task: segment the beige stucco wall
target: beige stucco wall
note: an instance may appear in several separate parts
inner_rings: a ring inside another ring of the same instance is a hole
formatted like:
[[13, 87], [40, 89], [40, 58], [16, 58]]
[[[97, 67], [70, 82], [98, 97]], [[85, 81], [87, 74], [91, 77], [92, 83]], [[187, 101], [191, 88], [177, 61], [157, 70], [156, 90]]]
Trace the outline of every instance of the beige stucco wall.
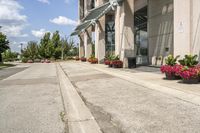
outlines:
[[[192, 0], [191, 3], [191, 11], [190, 9], [191, 13], [191, 46], [190, 50], [191, 48], [191, 53], [194, 54], [198, 54], [196, 55], [200, 56], [200, 0]], [[199, 59], [200, 61], [200, 58]]]
[[[148, 5], [148, 33], [149, 53], [149, 60], [150, 64], [157, 64], [156, 58], [154, 57], [160, 57], [160, 56], [164, 57], [169, 54], [172, 54], [173, 52], [173, 0], [149, 0]], [[166, 48], [170, 49], [169, 50], [167, 53]]]
[[190, 11], [191, 1], [189, 0], [174, 0], [174, 55], [180, 55], [182, 57], [186, 54], [190, 54], [191, 36], [191, 16]]

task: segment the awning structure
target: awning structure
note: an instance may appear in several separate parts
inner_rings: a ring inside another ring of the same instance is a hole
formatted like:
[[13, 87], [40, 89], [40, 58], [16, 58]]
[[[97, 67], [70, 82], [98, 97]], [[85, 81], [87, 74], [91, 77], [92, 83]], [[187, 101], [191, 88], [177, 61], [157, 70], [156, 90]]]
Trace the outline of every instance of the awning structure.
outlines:
[[95, 25], [99, 18], [100, 18], [110, 11], [115, 9], [115, 7], [119, 5], [119, 3], [123, 1], [124, 0], [108, 0], [110, 1], [100, 6], [89, 11], [89, 12], [83, 20], [82, 20], [83, 22], [76, 27], [73, 33], [71, 33], [71, 36], [78, 35], [82, 32], [83, 32], [87, 29], [92, 25]]

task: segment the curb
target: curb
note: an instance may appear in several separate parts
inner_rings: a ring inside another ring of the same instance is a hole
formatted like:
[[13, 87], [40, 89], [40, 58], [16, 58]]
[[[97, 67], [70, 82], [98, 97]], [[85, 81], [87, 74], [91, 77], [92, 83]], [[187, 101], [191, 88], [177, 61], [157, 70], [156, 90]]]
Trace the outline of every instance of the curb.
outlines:
[[92, 66], [88, 64], [84, 64], [85, 66], [90, 67], [94, 69], [110, 75], [123, 79], [136, 84], [144, 87], [147, 88], [158, 91], [162, 93], [164, 93], [179, 99], [184, 101], [189, 102], [196, 105], [200, 106], [200, 96], [193, 94], [187, 93], [179, 90], [173, 89], [169, 87], [164, 87], [166, 86], [159, 85], [146, 81], [139, 79], [138, 79], [135, 77], [131, 77], [130, 74], [132, 73], [119, 71], [107, 70], [103, 68], [99, 68], [98, 66]]
[[102, 133], [96, 121], [89, 110], [84, 103], [74, 87], [67, 76], [66, 75], [59, 64], [56, 64], [56, 67], [58, 72], [58, 76], [60, 84], [61, 92], [63, 96], [63, 103], [66, 110], [67, 119], [69, 131], [69, 133]]

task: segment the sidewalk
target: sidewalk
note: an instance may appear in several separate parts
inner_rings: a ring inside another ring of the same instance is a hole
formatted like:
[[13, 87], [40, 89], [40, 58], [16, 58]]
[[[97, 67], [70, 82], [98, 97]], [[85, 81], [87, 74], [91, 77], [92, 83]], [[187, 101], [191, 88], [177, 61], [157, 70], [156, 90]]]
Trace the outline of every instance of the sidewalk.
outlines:
[[[192, 90], [188, 90], [186, 85], [182, 83], [183, 89], [176, 86], [174, 81], [166, 81], [162, 79], [164, 75], [155, 73], [139, 72], [128, 72], [121, 69], [110, 69], [103, 65], [91, 65], [87, 63], [73, 62], [66, 62], [60, 64], [81, 96], [97, 121], [103, 132], [108, 133], [117, 133], [150, 132], [157, 133], [161, 132], [163, 133], [198, 132], [200, 131], [200, 116], [199, 95], [199, 91], [194, 86], [198, 88], [198, 85], [187, 85], [195, 90], [194, 93]], [[172, 89], [168, 86], [167, 82], [174, 84]]]
[[151, 89], [159, 91], [173, 96], [187, 101], [195, 104], [200, 105], [200, 84], [185, 84], [180, 81], [182, 80], [166, 80], [164, 79], [165, 75], [157, 72], [146, 72], [138, 71], [134, 69], [118, 69], [108, 68], [107, 66], [100, 64], [93, 65], [87, 64], [83, 64], [86, 65], [92, 68], [121, 78], [137, 84], [148, 88]]

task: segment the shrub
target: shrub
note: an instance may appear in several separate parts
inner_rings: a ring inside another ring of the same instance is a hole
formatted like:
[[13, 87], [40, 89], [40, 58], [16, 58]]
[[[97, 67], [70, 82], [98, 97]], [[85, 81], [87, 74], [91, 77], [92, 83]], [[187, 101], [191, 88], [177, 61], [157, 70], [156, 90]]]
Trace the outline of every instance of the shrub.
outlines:
[[29, 62], [28, 61], [28, 59], [26, 58], [22, 58], [22, 62], [25, 63]]
[[28, 60], [27, 63], [34, 63], [33, 60]]
[[198, 64], [198, 59], [197, 61], [198, 56], [197, 55], [191, 56], [193, 55], [185, 55], [185, 58], [181, 60], [179, 60], [179, 63], [184, 66], [193, 67]]
[[38, 62], [37, 63], [42, 61], [40, 60], [42, 59], [35, 59], [34, 62]]

